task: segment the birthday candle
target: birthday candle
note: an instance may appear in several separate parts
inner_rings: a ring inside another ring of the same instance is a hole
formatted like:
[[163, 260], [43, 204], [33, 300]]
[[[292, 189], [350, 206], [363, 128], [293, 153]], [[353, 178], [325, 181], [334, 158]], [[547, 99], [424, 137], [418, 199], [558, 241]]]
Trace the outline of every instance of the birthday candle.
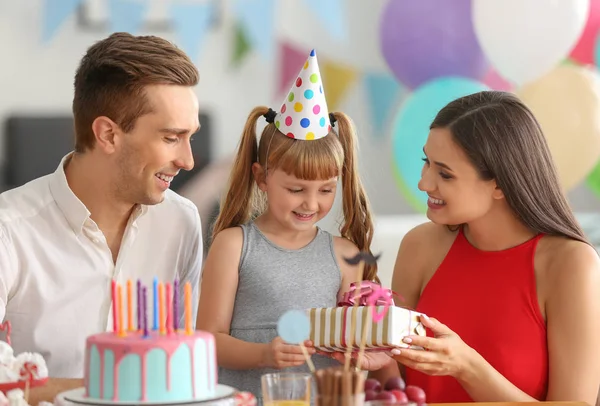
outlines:
[[118, 323], [119, 329], [118, 327], [119, 335], [120, 336], [125, 336], [123, 321], [123, 303], [122, 305], [123, 298], [122, 291], [122, 287], [121, 285], [117, 285], [118, 307], [118, 316], [119, 318]]
[[133, 316], [132, 295], [132, 285], [131, 280], [127, 280], [127, 322], [128, 320], [127, 329], [128, 331], [132, 331], [134, 330], [133, 325]]
[[149, 334], [148, 330], [147, 315], [147, 288], [144, 286], [142, 289], [142, 300], [143, 318], [142, 322], [143, 326], [143, 333], [146, 338]]
[[193, 330], [192, 329], [192, 323], [191, 300], [191, 285], [188, 281], [185, 285], [184, 299], [185, 301], [185, 331], [187, 335], [191, 335]]
[[159, 328], [160, 334], [165, 334], [165, 316], [164, 291], [164, 287], [162, 282], [161, 281], [158, 285], [159, 308]]
[[170, 334], [173, 332], [173, 324], [172, 320], [173, 316], [172, 310], [173, 312], [172, 299], [172, 287], [170, 283], [166, 283], [165, 287], [166, 293], [165, 302], [166, 300], [166, 325], [167, 333]]
[[142, 309], [142, 297], [141, 282], [139, 278], [137, 281], [136, 299], [137, 297], [137, 329], [140, 330], [142, 329], [141, 318], [142, 312], [141, 307]]
[[180, 293], [179, 286], [179, 281], [177, 277], [174, 282], [173, 289], [173, 326], [176, 333], [179, 327], [179, 297]]
[[117, 308], [117, 292], [116, 281], [113, 279], [111, 283], [111, 296], [112, 302], [113, 324], [113, 331], [116, 332], [118, 331], [117, 314], [118, 309]]
[[153, 281], [153, 330], [158, 330], [158, 290], [157, 285], [158, 287], [158, 281], [156, 276]]

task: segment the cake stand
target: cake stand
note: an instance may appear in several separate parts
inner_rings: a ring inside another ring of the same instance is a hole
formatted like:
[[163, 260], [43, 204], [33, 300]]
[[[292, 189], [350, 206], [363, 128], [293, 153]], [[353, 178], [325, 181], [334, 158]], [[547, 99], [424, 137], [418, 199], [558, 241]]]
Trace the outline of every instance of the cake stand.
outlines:
[[236, 389], [225, 385], [217, 384], [216, 393], [214, 397], [203, 399], [190, 401], [164, 402], [151, 402], [131, 401], [115, 402], [107, 400], [96, 399], [92, 399], [85, 397], [85, 388], [81, 387], [76, 389], [63, 392], [57, 395], [54, 401], [54, 406], [194, 406], [198, 405], [205, 406], [236, 406], [236, 401], [235, 397], [238, 392]]

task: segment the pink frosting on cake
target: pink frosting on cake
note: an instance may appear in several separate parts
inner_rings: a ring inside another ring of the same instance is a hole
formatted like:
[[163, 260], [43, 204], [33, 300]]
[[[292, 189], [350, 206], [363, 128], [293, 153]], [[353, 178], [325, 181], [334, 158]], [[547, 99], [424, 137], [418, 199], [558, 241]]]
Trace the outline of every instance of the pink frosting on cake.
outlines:
[[[104, 393], [104, 353], [107, 349], [114, 353], [113, 389], [114, 387], [113, 400], [118, 400], [118, 372], [120, 361], [127, 355], [134, 353], [140, 357], [141, 365], [141, 373], [142, 401], [146, 401], [146, 372], [145, 363], [146, 355], [150, 350], [160, 349], [164, 350], [167, 356], [167, 369], [166, 373], [167, 381], [167, 387], [170, 391], [170, 371], [171, 357], [182, 343], [189, 347], [191, 355], [191, 370], [193, 397], [196, 397], [194, 381], [194, 348], [197, 340], [202, 339], [207, 343], [206, 348], [210, 351], [209, 341], [214, 343], [214, 336], [210, 333], [202, 331], [196, 331], [191, 335], [186, 335], [183, 329], [169, 334], [161, 334], [157, 331], [150, 331], [149, 336], [145, 337], [142, 332], [127, 332], [127, 336], [120, 336], [114, 332], [101, 333], [87, 338], [87, 348], [96, 347], [100, 355], [100, 394]], [[212, 382], [216, 382], [216, 363], [211, 363], [212, 367], [209, 371], [209, 378]], [[87, 351], [86, 360], [86, 371], [88, 371], [90, 351]], [[88, 375], [86, 372], [85, 377], [85, 389], [89, 388]], [[214, 358], [214, 354], [207, 354], [207, 359]]]

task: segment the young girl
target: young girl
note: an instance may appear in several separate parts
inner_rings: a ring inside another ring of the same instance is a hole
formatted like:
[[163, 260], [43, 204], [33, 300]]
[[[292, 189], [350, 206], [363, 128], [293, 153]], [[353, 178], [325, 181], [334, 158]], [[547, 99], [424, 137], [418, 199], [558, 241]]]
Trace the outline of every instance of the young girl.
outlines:
[[[356, 255], [360, 251], [370, 251], [373, 227], [369, 205], [358, 175], [355, 148], [355, 134], [347, 116], [341, 113], [328, 113], [315, 52], [312, 51], [278, 113], [263, 106], [255, 108], [248, 117], [231, 174], [229, 187], [213, 230], [214, 239], [204, 267], [197, 328], [213, 332], [216, 336], [220, 383], [253, 393], [261, 401], [260, 378], [262, 374], [281, 369], [309, 372], [299, 345], [288, 345], [277, 336], [276, 325], [280, 315], [291, 309], [302, 310], [313, 307], [335, 307], [340, 293], [347, 290], [351, 282], [356, 281], [357, 267], [347, 265], [343, 259]], [[328, 214], [334, 202], [339, 179], [342, 187], [344, 221], [340, 227], [341, 237], [335, 237], [319, 228], [316, 223]], [[312, 358], [316, 368], [338, 365], [337, 361], [315, 354]], [[255, 129], [258, 119], [264, 117], [267, 123], [258, 142]], [[375, 266], [366, 266], [364, 280], [377, 280]], [[309, 354], [316, 351], [307, 342]]]
[[430, 402], [551, 401], [582, 401], [595, 405], [600, 381], [600, 262], [595, 250], [587, 241], [562, 192], [546, 141], [532, 113], [512, 94], [500, 92], [482, 92], [453, 101], [439, 112], [432, 125], [424, 150], [424, 165], [419, 188], [429, 195], [427, 216], [432, 221], [417, 227], [406, 235], [399, 250], [393, 280], [393, 289], [406, 299], [407, 305], [430, 316], [424, 323], [432, 332], [432, 337], [409, 337], [413, 344], [423, 346], [427, 351], [399, 350], [394, 358], [406, 366], [406, 383], [423, 387]]

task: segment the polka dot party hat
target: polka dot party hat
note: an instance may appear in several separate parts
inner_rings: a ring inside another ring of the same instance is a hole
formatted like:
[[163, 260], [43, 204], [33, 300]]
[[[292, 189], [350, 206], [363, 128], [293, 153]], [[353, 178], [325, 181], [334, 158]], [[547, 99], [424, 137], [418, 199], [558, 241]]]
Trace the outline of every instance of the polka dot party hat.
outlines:
[[275, 118], [275, 124], [279, 131], [291, 138], [305, 140], [314, 140], [325, 137], [331, 130], [331, 125], [320, 73], [315, 50], [311, 50], [310, 54]]

